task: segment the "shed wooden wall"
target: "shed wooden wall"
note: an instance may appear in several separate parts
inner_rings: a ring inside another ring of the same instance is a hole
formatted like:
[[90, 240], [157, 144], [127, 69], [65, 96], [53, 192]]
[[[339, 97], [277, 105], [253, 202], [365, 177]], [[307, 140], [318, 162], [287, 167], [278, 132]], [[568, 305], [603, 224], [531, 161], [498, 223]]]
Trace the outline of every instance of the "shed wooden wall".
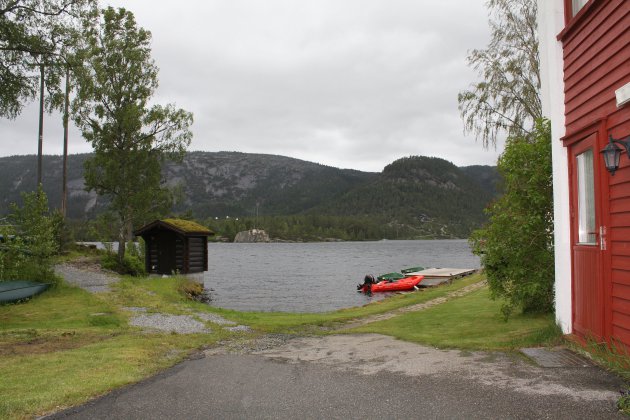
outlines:
[[152, 273], [154, 274], [158, 273], [159, 249], [157, 240], [151, 240], [149, 237], [145, 238], [146, 247], [145, 251], [146, 269], [148, 273]]
[[207, 241], [207, 237], [198, 237], [188, 237], [188, 272], [193, 273], [207, 271], [208, 267]]
[[[600, 118], [605, 118], [606, 136], [598, 139], [600, 149], [605, 145], [609, 134], [618, 139], [630, 135], [630, 105], [617, 108], [614, 91], [630, 81], [630, 0], [591, 0], [559, 36], [563, 44], [566, 130], [568, 136]], [[610, 336], [620, 340], [630, 347], [630, 160], [625, 154], [620, 161], [620, 170], [613, 176], [607, 176], [609, 193], [603, 208], [609, 212], [602, 219], [608, 223], [609, 265], [609, 273], [605, 273], [605, 277], [610, 279], [604, 287], [611, 288], [606, 294], [609, 298], [605, 303], [605, 329]]]
[[184, 274], [202, 272], [208, 270], [208, 260], [207, 237], [203, 236], [195, 236], [187, 237], [172, 231], [161, 229], [155, 229], [153, 233], [145, 234], [146, 250], [146, 268], [148, 273], [159, 273], [170, 274], [174, 271]]
[[184, 236], [177, 234], [175, 241], [175, 270], [180, 273], [186, 273], [185, 256], [186, 252], [185, 245], [186, 238]]

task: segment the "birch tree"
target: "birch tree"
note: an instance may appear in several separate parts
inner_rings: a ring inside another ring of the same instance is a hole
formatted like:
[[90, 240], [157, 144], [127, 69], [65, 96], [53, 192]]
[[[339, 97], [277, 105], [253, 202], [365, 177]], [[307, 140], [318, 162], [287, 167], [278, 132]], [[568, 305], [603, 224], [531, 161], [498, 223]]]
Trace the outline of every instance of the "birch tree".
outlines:
[[481, 81], [471, 85], [470, 89], [458, 94], [459, 111], [464, 123], [464, 131], [474, 134], [484, 147], [495, 146], [499, 135], [520, 136], [533, 132], [535, 127], [535, 121], [543, 117], [540, 94], [539, 58], [536, 16], [537, 12], [537, 4], [535, 0], [489, 0], [487, 4], [490, 11], [491, 40], [486, 49], [473, 50], [468, 57], [468, 62], [479, 74]]
[[181, 159], [193, 136], [190, 129], [193, 119], [192, 114], [171, 104], [150, 106], [149, 102], [158, 86], [158, 69], [151, 57], [151, 32], [137, 26], [134, 15], [123, 8], [117, 9], [110, 7], [101, 12], [100, 16], [85, 23], [85, 47], [77, 56], [83, 64], [76, 72], [77, 93], [73, 105], [74, 118], [84, 137], [94, 147], [94, 156], [85, 163], [85, 176], [86, 188], [108, 198], [110, 202], [110, 209], [118, 218], [118, 261], [122, 264], [125, 253], [125, 243], [132, 238], [134, 222], [153, 211], [170, 209], [170, 197], [168, 189], [162, 184], [161, 166], [168, 159], [176, 160]]

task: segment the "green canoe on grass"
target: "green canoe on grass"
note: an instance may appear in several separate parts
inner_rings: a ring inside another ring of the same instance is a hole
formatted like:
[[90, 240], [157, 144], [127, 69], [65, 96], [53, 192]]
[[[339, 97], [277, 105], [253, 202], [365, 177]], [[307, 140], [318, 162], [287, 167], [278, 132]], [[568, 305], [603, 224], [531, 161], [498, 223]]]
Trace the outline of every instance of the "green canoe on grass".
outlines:
[[45, 291], [51, 285], [47, 283], [40, 283], [29, 281], [0, 281], [0, 304], [15, 302], [22, 300], [27, 299]]

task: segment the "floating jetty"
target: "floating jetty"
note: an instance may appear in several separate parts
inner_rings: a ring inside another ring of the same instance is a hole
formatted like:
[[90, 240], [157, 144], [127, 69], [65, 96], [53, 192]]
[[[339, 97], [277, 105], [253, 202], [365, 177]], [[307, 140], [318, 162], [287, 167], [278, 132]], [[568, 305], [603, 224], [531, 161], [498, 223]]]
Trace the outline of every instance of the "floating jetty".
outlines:
[[405, 275], [412, 276], [420, 275], [424, 276], [424, 280], [417, 287], [432, 287], [451, 282], [455, 279], [467, 276], [475, 273], [478, 269], [462, 268], [428, 268], [423, 270], [407, 273]]

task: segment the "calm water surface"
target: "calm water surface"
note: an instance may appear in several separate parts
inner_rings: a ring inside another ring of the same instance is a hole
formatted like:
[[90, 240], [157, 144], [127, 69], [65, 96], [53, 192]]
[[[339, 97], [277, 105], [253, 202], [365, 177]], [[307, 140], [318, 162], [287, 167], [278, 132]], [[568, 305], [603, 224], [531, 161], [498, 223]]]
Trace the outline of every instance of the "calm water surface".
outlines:
[[365, 274], [380, 274], [415, 266], [434, 267], [479, 268], [479, 259], [471, 253], [466, 240], [433, 240], [429, 241], [390, 241], [368, 242], [310, 243], [287, 244], [283, 243], [255, 244], [229, 243], [209, 243], [209, 271], [203, 274], [205, 286], [212, 290], [212, 306], [247, 311], [322, 312], [361, 305], [384, 298], [386, 294], [376, 294], [370, 297], [356, 291], [356, 285], [362, 281]]

